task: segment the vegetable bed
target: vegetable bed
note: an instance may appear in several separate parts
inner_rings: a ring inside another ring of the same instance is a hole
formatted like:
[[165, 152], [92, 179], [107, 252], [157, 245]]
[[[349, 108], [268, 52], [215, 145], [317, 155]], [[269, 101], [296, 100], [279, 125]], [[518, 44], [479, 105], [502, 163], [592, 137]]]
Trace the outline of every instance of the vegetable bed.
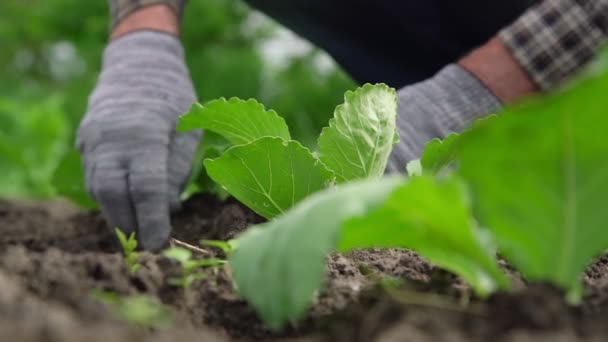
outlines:
[[[119, 251], [109, 244], [111, 232], [98, 213], [78, 211], [62, 203], [29, 203], [0, 200], [0, 219], [2, 223], [0, 270], [0, 341], [7, 341], [19, 336], [19, 341], [220, 341], [227, 340], [350, 341], [414, 341], [605, 341], [608, 334], [608, 257], [601, 258], [586, 270], [583, 280], [587, 292], [580, 307], [572, 308], [565, 304], [562, 293], [547, 286], [526, 287], [503, 261], [501, 266], [513, 280], [515, 289], [509, 294], [499, 293], [482, 302], [474, 298], [469, 287], [453, 275], [436, 269], [413, 252], [398, 249], [356, 251], [344, 256], [333, 255], [328, 258], [326, 286], [316, 297], [304, 320], [290, 324], [280, 333], [267, 330], [249, 305], [233, 290], [229, 272], [224, 269], [207, 269], [205, 279], [195, 281], [187, 291], [171, 285], [168, 280], [180, 273], [180, 266], [169, 258], [145, 253], [139, 256], [142, 266], [133, 274], [128, 270]], [[183, 212], [174, 218], [176, 238], [196, 245], [200, 239], [230, 239], [250, 224], [260, 222], [261, 218], [234, 200], [221, 202], [212, 197], [201, 195], [188, 200]], [[175, 314], [165, 327], [150, 328], [120, 320], [114, 309], [92, 296], [92, 289], [108, 291], [121, 295], [147, 294], [161, 302]], [[398, 284], [390, 279], [406, 279]]]
[[[59, 202], [38, 203], [0, 202], [0, 287], [0, 341], [16, 337], [34, 341], [228, 340], [359, 341], [606, 341], [608, 336], [608, 255], [608, 210], [608, 143], [606, 139], [608, 103], [608, 53], [580, 79], [550, 94], [535, 97], [477, 121], [464, 131], [428, 142], [419, 160], [410, 160], [403, 175], [385, 175], [393, 145], [398, 143], [396, 91], [384, 84], [368, 85], [347, 92], [312, 149], [292, 138], [284, 118], [254, 100], [219, 99], [194, 106], [178, 120], [177, 131], [204, 129], [206, 138], [198, 152], [193, 182], [185, 193], [185, 207], [173, 220], [172, 247], [156, 254], [138, 252], [135, 233], [125, 234], [120, 227], [107, 227], [98, 213], [79, 211]], [[81, 192], [58, 190], [75, 201]], [[77, 159], [65, 165], [78, 165]]]

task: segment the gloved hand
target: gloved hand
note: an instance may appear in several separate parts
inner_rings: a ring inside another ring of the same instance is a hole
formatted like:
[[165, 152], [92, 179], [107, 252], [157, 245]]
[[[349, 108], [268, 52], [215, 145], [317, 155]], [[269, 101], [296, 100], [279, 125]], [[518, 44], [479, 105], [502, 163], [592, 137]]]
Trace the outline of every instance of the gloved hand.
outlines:
[[387, 172], [403, 172], [409, 161], [419, 158], [426, 144], [433, 138], [443, 138], [453, 132], [461, 132], [474, 120], [497, 112], [501, 106], [499, 99], [492, 94], [477, 78], [457, 64], [451, 64], [444, 68], [433, 77], [425, 81], [402, 88], [398, 92], [398, 109], [397, 128], [400, 135], [400, 141], [394, 148], [387, 166]]
[[117, 227], [127, 233], [136, 232], [139, 243], [144, 249], [155, 250], [162, 248], [167, 242], [171, 232], [170, 211], [180, 207], [179, 196], [190, 172], [193, 156], [202, 132], [175, 133], [175, 127], [178, 116], [188, 111], [189, 107], [197, 100], [184, 59], [182, 46], [178, 39], [168, 34], [150, 31], [137, 31], [111, 42], [104, 52], [102, 71], [95, 89], [90, 97], [87, 112], [78, 130], [77, 144], [82, 156], [88, 192], [94, 197], [111, 227]]

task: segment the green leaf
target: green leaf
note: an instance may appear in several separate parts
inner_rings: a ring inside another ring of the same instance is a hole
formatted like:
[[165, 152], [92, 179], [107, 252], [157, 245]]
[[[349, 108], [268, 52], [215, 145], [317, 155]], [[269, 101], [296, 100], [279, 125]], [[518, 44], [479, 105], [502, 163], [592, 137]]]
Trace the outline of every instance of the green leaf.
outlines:
[[424, 173], [438, 174], [445, 168], [455, 161], [455, 147], [460, 135], [455, 133], [452, 133], [442, 140], [436, 138], [427, 143], [421, 157], [420, 163]]
[[259, 214], [267, 218], [272, 218], [282, 213], [312, 193], [322, 189], [332, 180], [333, 175], [311, 152], [296, 141], [286, 141], [281, 138], [266, 137], [245, 145], [238, 145], [228, 150], [219, 158], [205, 160], [204, 164], [210, 177], [225, 188], [233, 196]]
[[49, 198], [55, 195], [55, 190], [52, 184], [52, 178], [59, 161], [68, 149], [70, 128], [63, 107], [63, 100], [60, 96], [50, 95], [36, 102], [19, 101], [6, 97], [0, 96], [0, 168], [2, 176], [0, 180], [0, 197], [12, 198], [16, 197]]
[[214, 195], [220, 200], [224, 200], [230, 195], [224, 190], [208, 176], [203, 164], [203, 160], [210, 158], [217, 158], [233, 145], [230, 142], [220, 135], [211, 131], [205, 131], [195, 154], [192, 167], [191, 174], [188, 184], [181, 196], [182, 201], [186, 200], [196, 193], [205, 192]]
[[239, 248], [230, 256], [229, 261], [240, 294], [250, 302], [270, 328], [279, 329], [286, 321], [298, 319], [305, 313], [314, 293], [322, 284], [326, 255], [336, 246], [343, 221], [351, 217], [365, 214], [380, 204], [403, 180], [399, 175], [378, 180], [370, 180], [343, 185], [314, 194], [285, 214], [274, 221], [251, 228], [238, 238]]
[[122, 248], [125, 253], [131, 249], [129, 245], [129, 242], [127, 238], [125, 233], [121, 230], [119, 228], [115, 228], [115, 232], [118, 238]]
[[227, 256], [231, 254], [232, 254], [237, 247], [236, 242], [236, 240], [230, 240], [226, 241], [220, 240], [201, 240], [200, 243], [202, 246], [206, 246], [213, 247], [220, 249]]
[[188, 113], [180, 117], [177, 127], [178, 131], [186, 131], [196, 129], [204, 129], [220, 134], [234, 145], [245, 144], [252, 142], [263, 137], [278, 137], [286, 140], [290, 140], [290, 136], [288, 128], [284, 120], [274, 110], [266, 110], [263, 105], [252, 99], [246, 101], [236, 98], [232, 98], [228, 100], [221, 98], [221, 99], [210, 101], [204, 105], [194, 104]]
[[96, 208], [96, 204], [86, 191], [84, 175], [82, 171], [81, 164], [80, 155], [78, 151], [74, 149], [67, 153], [62, 159], [54, 173], [52, 182], [58, 194], [69, 199], [74, 203], [84, 208], [91, 209]]
[[579, 291], [581, 273], [596, 256], [608, 247], [608, 212], [605, 207], [608, 200], [608, 140], [605, 135], [608, 130], [608, 98], [603, 94], [608, 94], [608, 73], [600, 77], [580, 83], [559, 93], [508, 109], [501, 115], [479, 123], [463, 137], [457, 152], [460, 163], [460, 172], [469, 184], [474, 195], [478, 217], [483, 225], [491, 229], [497, 240], [501, 251], [530, 281], [549, 281], [571, 291]]
[[133, 232], [127, 237], [125, 233], [121, 230], [119, 228], [115, 228], [115, 231], [117, 235], [124, 252], [127, 256], [132, 253], [137, 249], [138, 243], [135, 237], [135, 233]]
[[178, 247], [173, 247], [169, 249], [168, 249], [163, 252], [163, 255], [167, 257], [175, 260], [179, 262], [184, 266], [189, 263], [192, 259], [192, 252], [189, 250], [184, 248]]
[[345, 95], [345, 102], [336, 108], [334, 118], [330, 120], [329, 127], [324, 128], [318, 141], [319, 151], [319, 158], [326, 164], [328, 168], [336, 173], [337, 182], [341, 183], [356, 179], [369, 178], [377, 178], [383, 175], [393, 145], [398, 139], [396, 132], [397, 103], [395, 90], [383, 84], [375, 85], [367, 84], [353, 92], [349, 91]]
[[129, 297], [120, 297], [114, 294], [101, 291], [92, 292], [92, 297], [103, 302], [110, 307], [115, 315], [119, 318], [127, 322], [141, 326], [151, 328], [166, 328], [172, 325], [174, 321], [174, 312], [170, 309], [161, 303], [154, 297], [146, 295], [137, 295]]
[[219, 267], [225, 265], [228, 261], [216, 258], [208, 258], [206, 259], [200, 259], [191, 261], [190, 266], [191, 270], [193, 270], [204, 267]]
[[125, 233], [118, 228], [115, 228], [115, 232], [118, 238], [124, 253], [124, 258], [125, 264], [129, 270], [133, 273], [137, 271], [140, 267], [138, 260], [139, 255], [136, 251], [138, 244], [134, 232], [127, 237]]
[[105, 291], [102, 290], [98, 288], [93, 288], [89, 293], [90, 298], [95, 300], [100, 301], [108, 305], [114, 305], [119, 303], [121, 299], [121, 297], [117, 294], [113, 292]]
[[400, 247], [415, 250], [434, 264], [460, 275], [473, 287], [477, 294], [485, 296], [500, 288], [508, 288], [508, 280], [496, 264], [495, 247], [486, 232], [477, 228], [472, 218], [470, 201], [463, 183], [459, 180], [451, 178], [440, 182], [429, 176], [413, 177], [409, 182], [399, 187], [380, 207], [364, 217], [352, 219], [346, 223], [343, 229], [339, 249], [344, 252], [357, 248], [384, 247], [391, 248]]
[[410, 177], [419, 176], [423, 174], [421, 163], [420, 159], [414, 159], [416, 160], [409, 161], [406, 166], [406, 174]]

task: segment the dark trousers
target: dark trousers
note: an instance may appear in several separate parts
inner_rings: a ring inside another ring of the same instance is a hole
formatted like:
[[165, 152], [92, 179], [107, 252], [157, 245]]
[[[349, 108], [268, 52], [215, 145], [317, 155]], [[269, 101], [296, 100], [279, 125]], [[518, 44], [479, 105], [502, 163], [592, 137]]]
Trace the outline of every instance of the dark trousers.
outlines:
[[444, 66], [455, 61], [474, 48], [481, 45], [514, 20], [537, 1], [532, 0], [345, 0], [247, 0], [251, 5], [270, 16], [326, 51], [357, 81], [374, 83], [383, 82], [397, 88], [428, 78]]

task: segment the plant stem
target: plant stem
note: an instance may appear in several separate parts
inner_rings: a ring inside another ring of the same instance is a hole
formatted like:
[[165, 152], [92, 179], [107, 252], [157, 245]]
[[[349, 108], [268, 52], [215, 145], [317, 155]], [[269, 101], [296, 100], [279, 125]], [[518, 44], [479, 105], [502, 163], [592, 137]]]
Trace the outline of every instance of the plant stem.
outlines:
[[193, 252], [199, 253], [207, 256], [212, 254], [212, 253], [208, 251], [198, 247], [176, 239], [175, 238], [171, 238], [171, 243], [175, 245], [192, 251]]

